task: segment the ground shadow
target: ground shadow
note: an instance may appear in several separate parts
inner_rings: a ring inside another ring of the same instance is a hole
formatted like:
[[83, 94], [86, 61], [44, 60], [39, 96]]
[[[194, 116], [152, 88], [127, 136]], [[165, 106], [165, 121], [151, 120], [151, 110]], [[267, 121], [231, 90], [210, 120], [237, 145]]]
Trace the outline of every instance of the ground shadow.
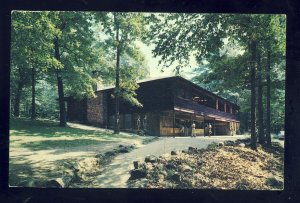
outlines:
[[47, 140], [34, 142], [30, 142], [21, 144], [22, 147], [25, 147], [30, 149], [31, 150], [35, 151], [39, 150], [56, 149], [71, 148], [75, 147], [91, 145], [101, 144], [104, 142], [92, 139], [76, 139], [74, 140]]

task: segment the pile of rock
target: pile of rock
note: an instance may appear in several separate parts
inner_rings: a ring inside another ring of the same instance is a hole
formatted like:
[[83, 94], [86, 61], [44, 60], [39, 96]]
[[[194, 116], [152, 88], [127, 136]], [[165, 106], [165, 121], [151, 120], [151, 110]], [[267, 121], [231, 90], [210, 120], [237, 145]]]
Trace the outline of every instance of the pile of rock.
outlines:
[[[134, 163], [134, 169], [130, 171], [130, 177], [128, 181], [128, 187], [145, 187], [149, 188], [153, 187], [174, 188], [190, 188], [191, 181], [186, 179], [193, 179], [193, 175], [195, 171], [198, 171], [205, 166], [205, 162], [201, 159], [208, 153], [212, 152], [212, 151], [216, 152], [223, 147], [240, 147], [245, 148], [247, 143], [245, 145], [245, 140], [238, 140], [236, 141], [226, 141], [217, 143], [213, 143], [208, 146], [207, 149], [198, 149], [195, 147], [190, 147], [186, 150], [178, 151], [172, 151], [168, 154], [159, 157], [151, 156], [147, 156], [143, 163], [136, 161]], [[205, 176], [202, 178], [205, 179]]]

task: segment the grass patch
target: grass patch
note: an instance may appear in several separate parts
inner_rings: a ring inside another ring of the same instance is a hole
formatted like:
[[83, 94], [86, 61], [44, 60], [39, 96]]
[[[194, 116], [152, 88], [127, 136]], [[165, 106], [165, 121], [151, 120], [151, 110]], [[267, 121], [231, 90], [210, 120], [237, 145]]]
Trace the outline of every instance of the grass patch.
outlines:
[[99, 141], [91, 139], [75, 139], [73, 140], [47, 140], [35, 142], [30, 142], [21, 144], [22, 147], [25, 147], [30, 149], [34, 151], [38, 150], [57, 149], [65, 148], [76, 147], [82, 146], [100, 144], [104, 142], [100, 141]]
[[74, 136], [78, 137], [91, 135], [104, 136], [110, 136], [111, 134], [98, 131], [99, 130], [90, 130], [68, 127], [59, 127], [59, 123], [55, 121], [45, 120], [32, 120], [24, 118], [11, 118], [10, 121], [10, 135], [17, 136], [39, 136], [49, 138], [63, 136], [70, 136], [74, 137]]

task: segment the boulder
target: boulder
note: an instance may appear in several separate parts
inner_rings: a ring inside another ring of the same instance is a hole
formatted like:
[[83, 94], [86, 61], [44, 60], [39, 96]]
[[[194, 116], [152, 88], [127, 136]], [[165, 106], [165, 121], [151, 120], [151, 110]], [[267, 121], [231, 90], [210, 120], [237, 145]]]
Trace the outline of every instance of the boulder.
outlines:
[[139, 161], [135, 161], [133, 162], [134, 168], [134, 169], [138, 169], [139, 167]]
[[120, 148], [124, 147], [124, 145], [119, 145]]
[[117, 151], [120, 153], [128, 153], [129, 151], [130, 150], [126, 147], [122, 148]]
[[182, 161], [181, 160], [177, 160], [175, 161], [177, 165], [181, 165], [182, 163]]
[[98, 159], [103, 159], [104, 157], [104, 155], [102, 154], [98, 154], [94, 157]]
[[203, 161], [200, 161], [196, 164], [200, 167], [203, 165]]
[[147, 174], [145, 171], [139, 169], [135, 169], [130, 171], [130, 176], [131, 174], [130, 179], [133, 180], [143, 178], [145, 178]]
[[197, 148], [191, 147], [189, 147], [188, 150], [191, 151], [197, 150]]
[[115, 156], [116, 154], [117, 153], [113, 151], [109, 151], [105, 153], [105, 156]]
[[145, 166], [146, 170], [152, 170], [154, 165], [151, 163], [146, 163]]
[[65, 185], [61, 178], [56, 178], [58, 179], [48, 181], [45, 183], [45, 187], [50, 188], [61, 188], [65, 187]]
[[183, 172], [187, 172], [192, 171], [192, 168], [191, 167], [187, 165], [184, 165], [180, 167], [180, 170]]
[[169, 163], [167, 164], [166, 164], [165, 168], [166, 166], [166, 168], [171, 170], [176, 169], [178, 168], [174, 165], [175, 164]]
[[164, 169], [164, 165], [162, 164], [158, 164], [154, 167], [158, 170], [162, 170], [161, 171]]
[[224, 146], [224, 143], [223, 142], [219, 142], [218, 145], [219, 146]]
[[175, 151], [171, 151], [171, 155], [177, 155], [179, 154]]
[[247, 146], [243, 143], [238, 144], [239, 147], [243, 147]]
[[226, 146], [235, 146], [235, 142], [233, 141], [227, 140], [229, 141], [225, 141], [224, 144]]
[[167, 172], [164, 170], [162, 170], [158, 173], [166, 177], [167, 176]]
[[201, 154], [202, 153], [206, 151], [206, 149], [198, 149], [197, 152]]
[[154, 156], [149, 156], [145, 157], [145, 162], [148, 163], [156, 163], [158, 160], [158, 158]]
[[181, 182], [181, 176], [177, 173], [174, 174], [170, 177], [172, 181], [179, 182]]

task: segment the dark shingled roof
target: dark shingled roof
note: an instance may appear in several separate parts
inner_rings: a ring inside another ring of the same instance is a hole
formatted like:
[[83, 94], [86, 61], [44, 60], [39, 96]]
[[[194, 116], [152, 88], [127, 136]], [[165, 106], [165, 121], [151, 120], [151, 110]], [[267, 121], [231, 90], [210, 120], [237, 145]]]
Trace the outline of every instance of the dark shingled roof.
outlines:
[[[211, 96], [219, 98], [221, 100], [226, 101], [226, 102], [231, 104], [237, 107], [239, 107], [238, 105], [222, 97], [221, 97], [214, 93], [207, 90], [192, 82], [180, 76], [166, 76], [162, 77], [158, 77], [154, 78], [144, 79], [137, 81], [138, 84], [143, 83], [154, 81], [166, 79], [178, 79], [182, 81], [191, 85], [197, 89], [201, 90], [202, 91]], [[113, 86], [109, 86], [101, 88], [102, 89], [97, 90], [97, 92], [101, 91], [108, 90], [115, 88], [114, 84]]]

